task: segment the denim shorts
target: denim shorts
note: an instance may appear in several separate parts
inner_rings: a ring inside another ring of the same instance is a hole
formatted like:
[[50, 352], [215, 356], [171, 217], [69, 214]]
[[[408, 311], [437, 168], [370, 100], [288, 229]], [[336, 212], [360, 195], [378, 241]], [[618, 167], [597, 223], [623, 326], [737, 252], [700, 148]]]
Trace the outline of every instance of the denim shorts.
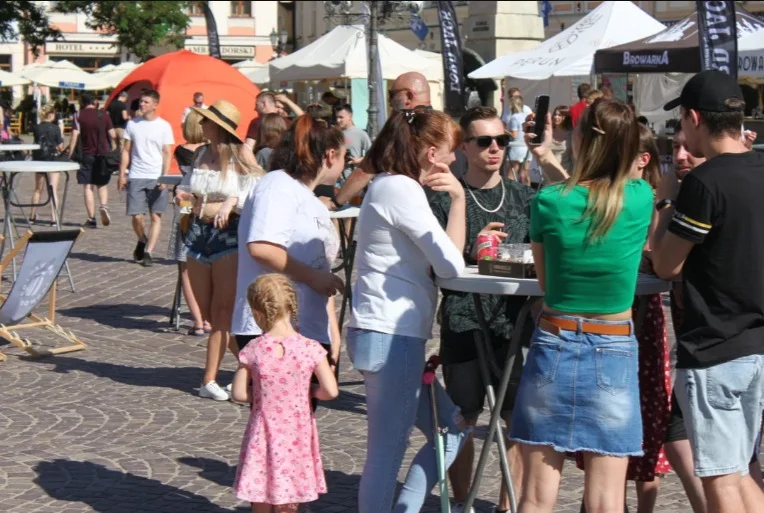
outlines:
[[677, 369], [675, 385], [677, 399], [684, 414], [685, 423], [693, 453], [695, 475], [699, 477], [706, 477], [748, 472], [748, 466], [760, 432], [764, 405], [764, 354], [744, 357], [703, 369]]
[[[511, 422], [510, 439], [524, 444], [552, 446], [558, 452], [588, 452], [619, 457], [643, 455], [642, 442], [643, 437], [638, 376], [638, 348], [631, 321], [600, 321], [569, 316], [544, 316], [577, 321], [578, 331], [560, 330], [558, 335], [536, 327], [519, 387]], [[581, 332], [583, 321], [606, 325], [628, 325], [632, 327], [632, 335], [626, 336], [601, 335]]]
[[195, 217], [186, 235], [185, 246], [185, 251], [188, 258], [192, 258], [203, 264], [209, 265], [213, 262], [229, 255], [237, 253], [238, 249], [238, 227], [239, 217], [231, 214], [227, 227], [223, 230], [214, 227], [212, 223], [207, 223]]

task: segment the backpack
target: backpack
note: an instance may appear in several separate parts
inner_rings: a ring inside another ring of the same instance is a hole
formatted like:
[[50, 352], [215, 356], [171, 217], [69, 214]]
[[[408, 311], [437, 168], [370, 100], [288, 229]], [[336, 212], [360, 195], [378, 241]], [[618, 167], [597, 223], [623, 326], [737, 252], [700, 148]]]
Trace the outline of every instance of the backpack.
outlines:
[[48, 130], [39, 130], [39, 135], [37, 144], [39, 144], [40, 148], [39, 150], [35, 150], [34, 155], [34, 160], [45, 161], [53, 161], [57, 159], [59, 155], [57, 148], [57, 141], [52, 136], [51, 132]]

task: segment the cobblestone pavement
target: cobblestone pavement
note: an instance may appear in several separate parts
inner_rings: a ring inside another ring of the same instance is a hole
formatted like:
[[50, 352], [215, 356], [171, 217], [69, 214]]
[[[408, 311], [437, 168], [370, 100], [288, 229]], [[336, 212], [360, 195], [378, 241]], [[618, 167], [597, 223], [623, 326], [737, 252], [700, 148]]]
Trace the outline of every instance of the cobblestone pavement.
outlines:
[[[143, 268], [130, 261], [134, 239], [121, 200], [112, 184], [113, 226], [87, 231], [76, 246], [70, 261], [78, 292], [72, 294], [62, 279], [58, 301], [59, 323], [75, 331], [90, 347], [85, 351], [34, 361], [12, 346], [0, 342], [0, 349], [9, 356], [0, 366], [0, 441], [0, 513], [156, 512], [177, 513], [248, 511], [231, 493], [237, 456], [249, 409], [233, 404], [201, 399], [194, 394], [201, 377], [206, 341], [167, 330], [176, 277], [174, 263], [160, 259], [153, 268]], [[356, 512], [355, 496], [364, 461], [366, 423], [363, 387], [359, 376], [342, 356], [341, 397], [319, 409], [318, 419], [329, 492], [313, 505], [313, 511], [331, 513]], [[582, 474], [568, 463], [557, 511], [577, 513], [583, 486]], [[656, 512], [688, 512], [689, 508], [676, 476], [665, 479]], [[477, 511], [490, 511], [498, 491], [498, 465], [493, 458], [484, 479]], [[81, 192], [72, 186], [65, 221], [73, 225], [84, 220]], [[219, 381], [229, 383], [235, 366], [234, 359], [227, 354]], [[424, 511], [438, 511], [438, 498], [430, 498]], [[169, 220], [165, 220], [160, 248], [166, 248]], [[22, 198], [28, 194], [31, 176], [22, 179]], [[411, 439], [411, 447], [420, 448], [424, 438], [418, 434]], [[400, 479], [415, 451], [410, 448]], [[628, 494], [634, 509], [633, 484]]]

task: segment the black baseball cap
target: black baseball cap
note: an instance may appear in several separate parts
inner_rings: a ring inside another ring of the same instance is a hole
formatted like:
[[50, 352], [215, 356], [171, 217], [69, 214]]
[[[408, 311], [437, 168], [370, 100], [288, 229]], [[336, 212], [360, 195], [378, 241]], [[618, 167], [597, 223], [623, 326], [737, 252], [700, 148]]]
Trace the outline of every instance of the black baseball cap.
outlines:
[[664, 105], [664, 110], [670, 111], [679, 106], [690, 109], [713, 112], [728, 112], [743, 111], [742, 107], [738, 109], [732, 109], [725, 105], [726, 100], [733, 98], [744, 100], [742, 91], [735, 78], [723, 72], [716, 70], [708, 70], [699, 73], [692, 77], [683, 87], [680, 97], [669, 102]]

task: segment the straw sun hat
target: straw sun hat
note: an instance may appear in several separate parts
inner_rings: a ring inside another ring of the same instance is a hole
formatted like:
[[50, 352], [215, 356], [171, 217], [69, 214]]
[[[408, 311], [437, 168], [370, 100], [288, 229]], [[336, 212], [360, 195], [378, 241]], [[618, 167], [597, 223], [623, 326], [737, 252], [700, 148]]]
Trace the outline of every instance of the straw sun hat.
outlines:
[[208, 120], [214, 123], [235, 137], [241, 144], [243, 141], [236, 131], [240, 122], [241, 118], [239, 110], [231, 103], [225, 100], [218, 100], [207, 108], [192, 107], [192, 109]]

